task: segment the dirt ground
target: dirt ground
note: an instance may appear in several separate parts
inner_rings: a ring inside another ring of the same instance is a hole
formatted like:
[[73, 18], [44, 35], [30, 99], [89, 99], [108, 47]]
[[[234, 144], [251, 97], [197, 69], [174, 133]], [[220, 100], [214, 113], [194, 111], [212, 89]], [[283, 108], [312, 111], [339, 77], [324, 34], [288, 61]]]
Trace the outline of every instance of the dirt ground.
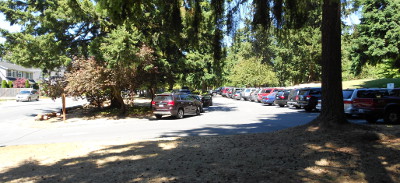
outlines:
[[286, 182], [400, 182], [400, 125], [376, 124], [367, 129], [351, 126], [346, 127], [340, 130], [323, 130], [311, 125], [300, 126], [271, 133], [249, 134], [226, 136], [189, 137], [165, 139], [141, 142], [116, 142], [111, 145], [105, 145], [99, 142], [87, 143], [70, 143], [16, 146], [0, 147], [0, 182]]

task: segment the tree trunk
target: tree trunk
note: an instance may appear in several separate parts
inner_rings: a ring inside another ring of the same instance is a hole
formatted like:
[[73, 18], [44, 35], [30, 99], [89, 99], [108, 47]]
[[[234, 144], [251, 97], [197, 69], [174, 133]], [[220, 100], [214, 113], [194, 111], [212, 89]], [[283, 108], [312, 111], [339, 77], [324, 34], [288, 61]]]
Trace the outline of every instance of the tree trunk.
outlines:
[[328, 127], [326, 128], [338, 127], [339, 125], [347, 123], [344, 113], [342, 88], [341, 51], [341, 33], [340, 0], [324, 0], [322, 20], [322, 65], [321, 63], [322, 71], [322, 110], [318, 118], [314, 122], [318, 123], [320, 127]]
[[124, 103], [123, 99], [121, 95], [121, 90], [117, 89], [118, 88], [114, 86], [113, 88], [112, 86], [112, 97], [110, 107], [113, 108], [119, 108], [121, 111], [121, 113], [125, 113], [126, 111], [126, 107]]

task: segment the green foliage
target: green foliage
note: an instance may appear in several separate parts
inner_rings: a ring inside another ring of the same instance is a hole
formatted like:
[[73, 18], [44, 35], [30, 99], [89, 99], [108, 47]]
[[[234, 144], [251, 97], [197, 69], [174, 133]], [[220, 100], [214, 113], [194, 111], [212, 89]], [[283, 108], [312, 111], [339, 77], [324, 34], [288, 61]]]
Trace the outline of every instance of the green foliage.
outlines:
[[31, 85], [29, 84], [29, 80], [25, 80], [25, 88], [30, 88]]
[[2, 88], [9, 88], [8, 84], [6, 80], [2, 80], [1, 87]]
[[355, 34], [357, 35], [351, 48], [352, 53], [351, 56], [354, 61], [353, 66], [355, 73], [359, 74], [362, 70], [362, 66], [368, 63], [375, 65], [380, 63], [385, 65], [378, 66], [385, 78], [386, 77], [398, 77], [400, 72], [400, 54], [399, 50], [400, 46], [400, 1], [382, 0], [378, 1], [370, 0], [360, 0], [359, 2], [362, 8], [362, 14], [361, 23], [357, 26]]
[[14, 84], [13, 85], [13, 81], [8, 81], [8, 88], [13, 88]]

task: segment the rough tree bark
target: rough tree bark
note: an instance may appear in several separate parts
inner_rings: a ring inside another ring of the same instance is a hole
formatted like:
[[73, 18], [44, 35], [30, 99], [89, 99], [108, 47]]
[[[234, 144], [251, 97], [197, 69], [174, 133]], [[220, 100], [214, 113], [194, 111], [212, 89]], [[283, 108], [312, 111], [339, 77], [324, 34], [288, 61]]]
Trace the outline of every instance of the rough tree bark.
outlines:
[[341, 53], [341, 27], [340, 0], [324, 0], [323, 6], [322, 25], [322, 61], [321, 65], [322, 69], [322, 110], [318, 118], [313, 122], [318, 124], [320, 127], [333, 128], [340, 126], [340, 125], [348, 123], [344, 114], [343, 103], [342, 84]]

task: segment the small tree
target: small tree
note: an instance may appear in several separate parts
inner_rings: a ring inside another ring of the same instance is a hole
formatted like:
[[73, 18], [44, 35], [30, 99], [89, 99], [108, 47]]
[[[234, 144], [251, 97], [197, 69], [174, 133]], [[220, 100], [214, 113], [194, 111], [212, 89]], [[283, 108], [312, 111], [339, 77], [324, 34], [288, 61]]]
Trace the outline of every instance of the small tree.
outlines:
[[24, 88], [25, 86], [25, 81], [27, 81], [23, 78], [18, 78], [14, 81], [13, 86], [13, 88]]
[[8, 81], [8, 88], [13, 88], [13, 81]]
[[30, 88], [29, 80], [25, 80], [25, 88]]
[[1, 86], [3, 88], [9, 88], [8, 84], [6, 80], [3, 80]]

